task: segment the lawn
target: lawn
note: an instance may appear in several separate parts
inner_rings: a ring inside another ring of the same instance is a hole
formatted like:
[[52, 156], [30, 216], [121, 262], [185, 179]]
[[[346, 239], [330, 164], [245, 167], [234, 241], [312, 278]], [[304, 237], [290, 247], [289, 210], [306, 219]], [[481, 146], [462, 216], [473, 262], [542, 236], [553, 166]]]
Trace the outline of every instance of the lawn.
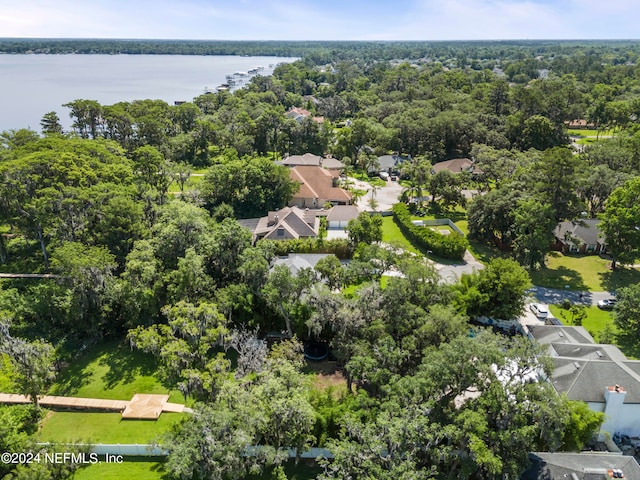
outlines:
[[419, 255], [420, 253], [403, 234], [398, 226], [393, 220], [393, 216], [388, 216], [383, 218], [382, 231], [382, 241], [386, 243], [397, 245], [402, 248], [408, 251]]
[[[582, 322], [582, 326], [593, 336], [596, 341], [599, 341], [600, 332], [608, 325], [613, 326], [613, 319], [610, 312], [601, 309], [596, 306], [587, 306], [586, 309], [587, 317]], [[565, 325], [572, 325], [572, 316], [570, 312], [557, 305], [550, 305], [550, 310], [554, 317], [559, 318]]]
[[184, 403], [184, 397], [176, 390], [171, 390], [162, 384], [156, 373], [156, 364], [153, 356], [137, 351], [133, 351], [122, 342], [110, 342], [101, 345], [91, 350], [75, 361], [61, 373], [49, 393], [53, 395], [65, 395], [79, 397], [130, 400], [135, 393], [160, 394], [170, 394], [169, 402]]
[[600, 137], [605, 136], [605, 137], [613, 135], [613, 129], [599, 131], [594, 129], [568, 129], [566, 133], [570, 136], [579, 137], [586, 137], [591, 136], [595, 137], [598, 136]]
[[42, 427], [37, 436], [39, 442], [51, 442], [74, 443], [78, 442], [91, 443], [136, 444], [152, 443], [188, 414], [184, 413], [162, 413], [157, 420], [122, 420], [120, 413], [75, 412], [49, 412], [42, 422]]
[[152, 461], [143, 457], [128, 457], [122, 464], [114, 463], [101, 463], [83, 468], [77, 471], [74, 476], [74, 480], [128, 480], [132, 479], [139, 480], [160, 480], [164, 478], [164, 472], [162, 462]]
[[[184, 403], [184, 398], [178, 391], [167, 389], [156, 375], [156, 366], [153, 357], [138, 351], [133, 351], [121, 342], [110, 342], [90, 350], [64, 370], [50, 390], [50, 394], [80, 397], [128, 400], [136, 393], [170, 394], [169, 402]], [[160, 434], [182, 418], [184, 414], [163, 413], [156, 421], [122, 420], [119, 413], [74, 412], [50, 412], [42, 423], [43, 427], [37, 437], [42, 441], [76, 441], [81, 440], [106, 443], [146, 443], [152, 441]]]
[[614, 291], [621, 287], [634, 283], [640, 282], [640, 271], [636, 269], [620, 268], [615, 271], [611, 271], [608, 266], [611, 262], [596, 255], [564, 255], [558, 252], [551, 252], [547, 257], [547, 263], [546, 267], [530, 273], [534, 285], [563, 289], [567, 288], [571, 290]]
[[[136, 457], [133, 461], [127, 460], [121, 464], [112, 463], [108, 464], [103, 463], [89, 466], [78, 471], [74, 476], [74, 480], [127, 480], [131, 479], [142, 480], [160, 480], [166, 478], [162, 463], [155, 461], [149, 461], [142, 457]], [[301, 461], [297, 467], [291, 460], [284, 466], [285, 473], [289, 480], [308, 480], [315, 479], [317, 475], [321, 473], [322, 469], [316, 466], [311, 462]], [[274, 478], [270, 468], [261, 475], [248, 475], [245, 480], [268, 480]]]
[[[184, 186], [184, 193], [188, 192], [192, 190], [200, 183], [201, 183], [204, 178], [203, 176], [190, 176]], [[173, 194], [181, 192], [178, 182], [173, 181], [170, 185], [168, 191]]]

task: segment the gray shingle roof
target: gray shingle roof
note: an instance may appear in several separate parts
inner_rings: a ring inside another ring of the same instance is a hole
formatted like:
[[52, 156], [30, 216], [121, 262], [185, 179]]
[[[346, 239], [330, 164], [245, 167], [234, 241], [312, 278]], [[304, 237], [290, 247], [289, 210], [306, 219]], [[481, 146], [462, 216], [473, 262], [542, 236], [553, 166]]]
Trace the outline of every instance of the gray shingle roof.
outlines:
[[[600, 219], [582, 219], [584, 220], [566, 221], [560, 222], [554, 230], [554, 236], [563, 243], [572, 244], [578, 246], [579, 244], [594, 245], [598, 243], [603, 244], [606, 242], [604, 236], [599, 230]], [[577, 242], [571, 240], [573, 237]]]
[[537, 325], [528, 327], [531, 334], [539, 344], [563, 343], [584, 344], [590, 343], [595, 345], [595, 341], [593, 338], [584, 327], [563, 326], [549, 325]]
[[574, 478], [581, 480], [610, 480], [608, 471], [614, 469], [622, 470], [625, 480], [640, 480], [640, 467], [634, 457], [602, 453], [556, 453], [536, 452], [529, 455], [532, 464], [530, 468], [521, 475], [520, 480], [564, 480]]

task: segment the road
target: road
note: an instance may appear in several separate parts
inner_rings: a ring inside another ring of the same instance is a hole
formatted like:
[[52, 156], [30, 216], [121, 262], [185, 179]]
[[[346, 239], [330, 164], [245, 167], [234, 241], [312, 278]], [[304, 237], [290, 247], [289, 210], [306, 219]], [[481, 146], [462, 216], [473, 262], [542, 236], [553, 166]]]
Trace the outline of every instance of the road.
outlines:
[[574, 304], [579, 304], [587, 306], [592, 305], [597, 305], [598, 301], [614, 297], [612, 292], [596, 292], [584, 291], [582, 292], [576, 291], [555, 289], [535, 286], [528, 291], [534, 299], [541, 303], [550, 304], [561, 304], [565, 299]]

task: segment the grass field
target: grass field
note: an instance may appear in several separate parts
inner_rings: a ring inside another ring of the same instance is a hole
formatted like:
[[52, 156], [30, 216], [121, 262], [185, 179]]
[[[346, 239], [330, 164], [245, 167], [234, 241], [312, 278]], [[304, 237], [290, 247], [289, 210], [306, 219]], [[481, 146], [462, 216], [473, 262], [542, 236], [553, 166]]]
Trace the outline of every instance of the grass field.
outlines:
[[164, 394], [170, 394], [169, 402], [184, 403], [184, 397], [176, 390], [172, 391], [162, 384], [156, 373], [156, 366], [154, 358], [150, 355], [137, 351], [133, 351], [127, 346], [119, 342], [109, 342], [89, 351], [64, 370], [50, 390], [51, 395], [66, 395], [78, 397], [130, 400], [135, 393]]
[[125, 462], [121, 464], [113, 463], [102, 463], [86, 467], [77, 471], [74, 476], [74, 480], [160, 480], [165, 478], [165, 473], [161, 462], [151, 461], [143, 457], [136, 457], [132, 458], [126, 458]]
[[605, 130], [600, 130], [600, 131], [593, 129], [570, 129], [566, 131], [569, 136], [582, 137], [586, 137], [591, 136], [595, 137], [597, 136], [602, 137], [613, 136], [613, 129]]
[[[160, 480], [167, 478], [163, 467], [162, 462], [150, 461], [142, 457], [137, 457], [131, 460], [127, 459], [123, 464], [117, 464], [113, 463], [107, 464], [103, 463], [89, 466], [78, 471], [74, 476], [74, 480]], [[289, 480], [308, 480], [315, 479], [322, 469], [310, 463], [306, 463], [302, 460], [299, 465], [295, 466], [292, 461], [284, 465], [285, 474]], [[248, 475], [244, 480], [268, 480], [273, 478], [271, 468], [260, 475]]]
[[77, 442], [92, 443], [137, 444], [152, 443], [188, 414], [162, 413], [157, 420], [122, 420], [120, 413], [77, 412], [49, 412], [42, 422], [42, 427], [37, 436], [38, 440], [44, 442], [52, 442], [73, 443]]
[[402, 233], [400, 229], [394, 221], [392, 216], [383, 217], [382, 232], [382, 241], [386, 243], [397, 245], [404, 249], [413, 253], [419, 254], [420, 253]]
[[601, 258], [597, 255], [574, 255], [570, 256], [557, 252], [551, 252], [547, 257], [547, 267], [530, 273], [534, 285], [563, 289], [567, 286], [570, 290], [613, 291], [623, 286], [640, 282], [640, 271], [636, 269], [622, 268], [612, 271], [608, 268], [609, 260]]
[[[63, 372], [50, 390], [49, 394], [93, 398], [129, 400], [137, 393], [170, 394], [169, 402], [184, 403], [184, 397], [177, 391], [172, 391], [163, 385], [157, 376], [155, 362], [152, 356], [136, 351], [132, 351], [122, 343], [113, 342], [102, 345], [90, 351], [75, 361]], [[182, 414], [163, 413], [156, 421], [122, 420], [119, 413], [74, 412], [50, 412], [42, 423], [42, 428], [38, 435], [41, 441], [60, 441], [65, 442], [82, 440], [86, 441], [108, 443], [146, 443], [153, 440], [182, 418]]]
[[[613, 326], [613, 319], [610, 312], [601, 309], [596, 306], [587, 306], [586, 309], [587, 317], [583, 320], [582, 325], [585, 329], [587, 329], [597, 341], [600, 333], [608, 325]], [[557, 305], [550, 305], [550, 310], [553, 316], [561, 320], [565, 325], [572, 325], [572, 316], [570, 312]]]

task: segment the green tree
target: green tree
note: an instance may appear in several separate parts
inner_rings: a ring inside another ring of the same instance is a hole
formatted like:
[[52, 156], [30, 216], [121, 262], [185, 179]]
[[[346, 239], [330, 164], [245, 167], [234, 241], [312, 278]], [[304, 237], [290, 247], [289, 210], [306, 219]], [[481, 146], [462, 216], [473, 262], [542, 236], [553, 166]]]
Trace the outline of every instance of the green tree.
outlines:
[[482, 316], [493, 318], [509, 320], [519, 317], [524, 309], [524, 295], [526, 290], [531, 287], [531, 281], [527, 272], [515, 261], [508, 259], [493, 259], [485, 268], [468, 275], [464, 275], [457, 289], [461, 295], [463, 307], [467, 314], [473, 317]]
[[633, 343], [637, 343], [640, 333], [640, 283], [618, 289], [617, 301], [613, 311], [614, 322], [622, 336], [632, 340]]
[[214, 304], [203, 302], [196, 304], [180, 301], [174, 305], [163, 307], [163, 313], [167, 319], [167, 324], [156, 324], [146, 328], [141, 326], [129, 331], [128, 339], [132, 346], [155, 356], [159, 361], [162, 374], [167, 381], [177, 386], [185, 397], [189, 396], [202, 401], [213, 401], [219, 393], [221, 386], [229, 375], [230, 363], [221, 350], [228, 335], [227, 323]]
[[549, 251], [552, 238], [552, 233], [555, 226], [554, 213], [552, 207], [534, 198], [525, 198], [519, 202], [514, 214], [514, 227], [513, 250], [514, 256], [521, 264], [533, 269], [544, 266], [546, 253]]
[[602, 221], [600, 227], [606, 239], [607, 248], [612, 257], [612, 269], [616, 268], [618, 262], [627, 263], [632, 263], [635, 259], [640, 257], [640, 204], [638, 200], [640, 196], [640, 178], [635, 178], [628, 181], [622, 186], [613, 191], [607, 202], [604, 212], [601, 216]]
[[350, 245], [354, 248], [360, 243], [371, 244], [382, 241], [382, 225], [383, 221], [381, 215], [371, 215], [366, 212], [361, 212], [357, 218], [350, 220], [347, 227], [347, 231], [349, 238]]
[[55, 355], [53, 346], [42, 340], [28, 341], [11, 335], [9, 328], [9, 323], [5, 320], [0, 323], [0, 354], [7, 354], [14, 368], [14, 380], [20, 392], [29, 397], [36, 409], [39, 405], [39, 396], [45, 393], [55, 378], [56, 373], [54, 367]]
[[49, 134], [62, 134], [63, 132], [62, 126], [60, 123], [60, 119], [55, 111], [52, 111], [45, 114], [41, 120], [40, 123], [42, 129], [42, 133], [46, 135]]

